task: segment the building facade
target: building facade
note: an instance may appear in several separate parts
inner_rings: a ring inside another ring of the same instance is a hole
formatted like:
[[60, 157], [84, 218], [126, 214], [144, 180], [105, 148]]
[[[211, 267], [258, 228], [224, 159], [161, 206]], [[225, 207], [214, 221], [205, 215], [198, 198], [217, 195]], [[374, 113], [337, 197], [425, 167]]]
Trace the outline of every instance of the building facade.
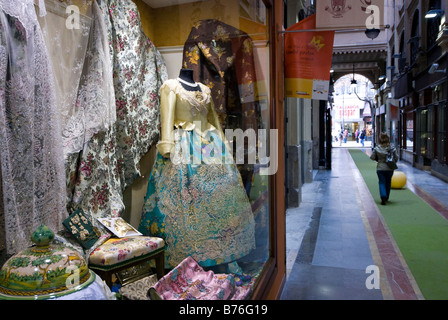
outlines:
[[393, 14], [390, 37], [388, 43], [387, 76], [388, 80], [385, 86], [381, 88], [381, 96], [388, 102], [389, 108], [383, 127], [395, 138], [396, 144], [400, 147], [401, 159], [412, 164], [418, 168], [426, 170], [443, 179], [448, 181], [447, 150], [447, 114], [446, 110], [447, 86], [447, 55], [448, 33], [445, 11], [448, 7], [448, 1], [442, 0], [419, 1], [415, 0], [392, 0]]

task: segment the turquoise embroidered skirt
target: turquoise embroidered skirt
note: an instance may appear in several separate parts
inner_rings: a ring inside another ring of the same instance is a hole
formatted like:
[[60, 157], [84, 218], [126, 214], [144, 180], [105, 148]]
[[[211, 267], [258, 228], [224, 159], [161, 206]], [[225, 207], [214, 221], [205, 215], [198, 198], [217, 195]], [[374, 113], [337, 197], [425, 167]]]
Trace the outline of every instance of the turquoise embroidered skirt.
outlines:
[[[176, 146], [178, 151], [177, 155], [191, 161], [176, 161], [163, 157], [158, 153], [150, 176], [139, 228], [140, 233], [163, 238], [166, 244], [166, 267], [175, 267], [187, 257], [191, 255], [202, 267], [209, 267], [236, 260], [248, 254], [255, 246], [255, 223], [249, 200], [243, 187], [240, 175], [234, 162], [226, 164], [225, 157], [225, 147], [221, 148], [222, 143], [218, 136], [213, 135], [214, 139], [205, 140], [193, 131], [185, 131], [182, 135], [180, 141]], [[183, 150], [190, 150], [186, 158]], [[209, 155], [213, 161], [206, 164]]]

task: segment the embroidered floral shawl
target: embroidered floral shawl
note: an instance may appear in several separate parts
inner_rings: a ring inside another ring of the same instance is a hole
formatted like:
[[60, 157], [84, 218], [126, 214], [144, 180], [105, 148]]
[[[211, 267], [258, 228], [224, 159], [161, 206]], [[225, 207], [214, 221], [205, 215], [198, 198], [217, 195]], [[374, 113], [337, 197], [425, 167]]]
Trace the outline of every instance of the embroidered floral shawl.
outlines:
[[110, 55], [112, 59], [115, 95], [116, 117], [116, 122], [109, 130], [100, 132], [94, 135], [78, 156], [69, 159], [67, 167], [68, 187], [68, 201], [73, 209], [80, 208], [96, 217], [106, 217], [117, 216], [124, 211], [123, 192], [140, 174], [138, 164], [142, 157], [158, 139], [160, 121], [159, 117], [160, 111], [159, 91], [162, 84], [167, 78], [167, 72], [165, 62], [155, 46], [146, 36], [143, 32], [137, 7], [132, 1], [103, 0], [98, 2], [107, 31], [110, 47]]

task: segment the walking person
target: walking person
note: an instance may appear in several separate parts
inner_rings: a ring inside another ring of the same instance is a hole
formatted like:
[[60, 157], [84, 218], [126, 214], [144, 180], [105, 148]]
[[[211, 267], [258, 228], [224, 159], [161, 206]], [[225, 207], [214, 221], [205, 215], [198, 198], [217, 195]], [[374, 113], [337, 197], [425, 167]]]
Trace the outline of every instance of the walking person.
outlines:
[[361, 132], [360, 137], [359, 136], [362, 147], [364, 147], [364, 141], [366, 137], [366, 132], [364, 128]]
[[[396, 168], [396, 164], [395, 164], [398, 160], [398, 155], [395, 147], [391, 145], [389, 135], [384, 132], [380, 134], [378, 144], [373, 150], [370, 159], [377, 161], [377, 174], [379, 182], [379, 191], [381, 199], [381, 204], [385, 205], [389, 198], [391, 187], [391, 182], [394, 171]], [[393, 164], [388, 164], [388, 158], [392, 158]]]

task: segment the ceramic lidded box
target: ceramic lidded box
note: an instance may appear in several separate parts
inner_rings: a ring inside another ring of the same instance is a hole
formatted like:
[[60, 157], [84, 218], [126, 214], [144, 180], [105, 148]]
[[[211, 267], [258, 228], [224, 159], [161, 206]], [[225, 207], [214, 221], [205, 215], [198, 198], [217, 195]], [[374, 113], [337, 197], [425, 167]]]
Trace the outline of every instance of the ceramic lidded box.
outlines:
[[42, 225], [32, 234], [31, 239], [35, 245], [22, 251], [8, 259], [0, 270], [0, 299], [23, 299], [27, 300], [48, 299], [75, 292], [84, 288], [95, 280], [95, 274], [90, 271], [84, 259], [78, 252], [60, 244], [50, 244], [54, 238], [54, 233], [47, 227]]

